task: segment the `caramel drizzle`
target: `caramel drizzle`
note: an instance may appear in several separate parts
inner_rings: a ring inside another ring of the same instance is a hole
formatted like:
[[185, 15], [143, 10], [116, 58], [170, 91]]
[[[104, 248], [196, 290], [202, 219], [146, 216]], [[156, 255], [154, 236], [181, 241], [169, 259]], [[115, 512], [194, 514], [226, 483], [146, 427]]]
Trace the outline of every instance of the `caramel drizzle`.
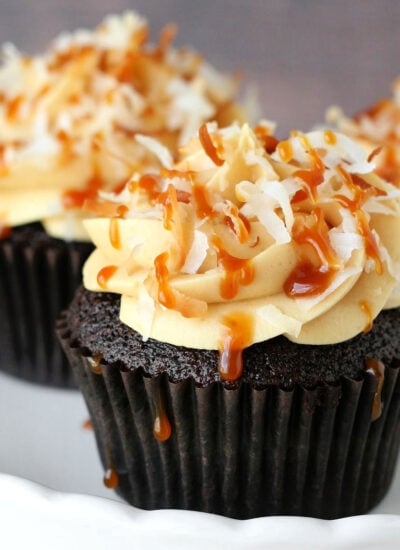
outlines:
[[24, 100], [24, 96], [21, 94], [16, 96], [11, 100], [10, 100], [7, 106], [6, 115], [6, 117], [10, 122], [14, 120], [18, 117], [20, 110], [22, 104]]
[[252, 315], [242, 312], [236, 312], [223, 317], [222, 322], [225, 332], [220, 344], [218, 370], [221, 380], [228, 381], [235, 381], [241, 377], [243, 369], [243, 361], [242, 354], [244, 349], [251, 344], [253, 338], [254, 328], [254, 319]]
[[123, 205], [119, 205], [117, 208], [117, 215], [111, 218], [109, 224], [109, 237], [111, 245], [116, 249], [121, 249], [121, 241], [119, 224], [119, 220], [125, 218], [125, 217], [129, 210], [127, 206]]
[[233, 299], [237, 295], [239, 288], [239, 284], [245, 286], [251, 284], [254, 279], [255, 273], [251, 259], [241, 259], [231, 256], [224, 248], [221, 241], [217, 236], [213, 236], [211, 240], [212, 245], [217, 249], [218, 257], [218, 264], [224, 269], [224, 275], [220, 284], [220, 293], [221, 297], [227, 300]]
[[303, 260], [294, 268], [285, 281], [283, 287], [285, 294], [290, 297], [306, 297], [318, 295], [325, 291], [331, 283], [334, 277], [341, 265], [335, 254], [330, 244], [328, 233], [329, 229], [325, 221], [322, 209], [316, 208], [313, 213], [314, 221], [310, 226], [300, 226], [299, 222], [294, 224], [292, 234], [294, 241], [301, 245], [307, 245], [311, 247], [318, 257], [319, 263], [316, 265], [309, 260]]
[[86, 358], [88, 364], [90, 368], [93, 373], [98, 375], [102, 375], [101, 364], [102, 356], [103, 355], [99, 354], [94, 356], [89, 356]]
[[348, 187], [353, 192], [353, 200], [343, 195], [338, 194], [333, 197], [344, 207], [351, 211], [355, 216], [357, 220], [357, 226], [360, 234], [364, 239], [366, 255], [374, 261], [376, 274], [383, 274], [383, 264], [380, 255], [379, 247], [373, 234], [370, 228], [366, 214], [361, 208], [364, 203], [371, 197], [376, 195], [380, 192], [371, 186], [363, 188], [366, 184], [362, 179], [355, 175], [350, 175], [342, 166], [338, 166], [338, 171], [344, 179]]
[[1, 144], [0, 145], [0, 177], [2, 176], [6, 176], [9, 172], [9, 168], [6, 162], [5, 155], [6, 149], [5, 145]]
[[89, 419], [86, 419], [82, 425], [82, 428], [86, 430], [91, 431], [93, 430], [93, 425], [91, 420]]
[[105, 290], [107, 290], [107, 285], [109, 280], [115, 273], [118, 269], [118, 267], [114, 265], [104, 266], [98, 273], [97, 276], [97, 282], [100, 287]]
[[263, 145], [265, 150], [268, 154], [272, 154], [276, 150], [279, 143], [279, 140], [275, 137], [269, 134], [266, 128], [258, 125], [254, 128], [254, 132]]
[[373, 326], [373, 317], [371, 307], [369, 303], [369, 302], [362, 300], [358, 303], [361, 309], [366, 316], [367, 318], [367, 322], [363, 330], [364, 333], [367, 333], [371, 331]]
[[161, 388], [159, 386], [155, 403], [155, 415], [153, 425], [153, 435], [158, 441], [163, 442], [167, 441], [170, 437], [172, 432], [171, 424], [167, 415], [165, 405], [165, 401], [162, 396], [161, 392]]
[[3, 240], [8, 238], [11, 234], [11, 227], [6, 225], [1, 225], [1, 222], [0, 225], [0, 240]]
[[371, 422], [373, 422], [381, 416], [383, 408], [382, 396], [383, 382], [384, 384], [385, 367], [382, 361], [375, 359], [371, 358], [367, 358], [366, 361], [367, 372], [371, 372], [377, 379], [377, 387], [373, 398], [371, 410]]
[[169, 284], [169, 270], [167, 266], [167, 263], [169, 256], [168, 252], [164, 252], [156, 257], [154, 261], [155, 270], [156, 278], [158, 282], [158, 299], [159, 303], [170, 309], [175, 309], [176, 305], [176, 298], [174, 292], [171, 288]]
[[[310, 148], [307, 153], [310, 155], [311, 169], [301, 169], [294, 172], [293, 176], [301, 179], [308, 197], [314, 202], [317, 202], [317, 187], [324, 181], [324, 177], [325, 167], [322, 160], [314, 149]], [[301, 137], [305, 139], [305, 135]]]

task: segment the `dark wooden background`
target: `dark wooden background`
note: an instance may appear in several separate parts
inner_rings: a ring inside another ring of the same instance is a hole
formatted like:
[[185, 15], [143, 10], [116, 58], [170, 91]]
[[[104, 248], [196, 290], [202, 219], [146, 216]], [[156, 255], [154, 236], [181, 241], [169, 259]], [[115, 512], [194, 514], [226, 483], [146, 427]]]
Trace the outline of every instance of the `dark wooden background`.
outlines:
[[0, 42], [11, 41], [24, 51], [33, 52], [44, 48], [52, 36], [64, 29], [73, 29], [79, 26], [93, 26], [106, 14], [132, 8], [148, 17], [154, 39], [165, 22], [177, 22], [179, 29], [176, 44], [193, 46], [220, 68], [243, 71], [245, 82], [258, 85], [263, 115], [278, 122], [282, 137], [291, 128], [306, 129], [323, 118], [326, 106], [334, 103], [342, 105], [349, 114], [390, 93], [390, 83], [400, 72], [400, 2], [393, 0], [138, 0], [131, 2], [116, 0], [109, 2], [102, 0], [0, 0]]

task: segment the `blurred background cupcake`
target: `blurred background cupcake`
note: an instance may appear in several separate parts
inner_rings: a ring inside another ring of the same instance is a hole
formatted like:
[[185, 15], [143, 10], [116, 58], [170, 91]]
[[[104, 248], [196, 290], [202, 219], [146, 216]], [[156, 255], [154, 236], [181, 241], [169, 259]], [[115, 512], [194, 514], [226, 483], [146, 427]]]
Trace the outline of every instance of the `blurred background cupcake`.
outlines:
[[215, 124], [202, 124], [196, 137], [181, 149], [176, 161], [162, 148], [157, 149], [162, 167], [158, 173], [134, 175], [120, 194], [104, 194], [91, 204], [99, 216], [84, 223], [96, 248], [84, 266], [84, 285], [60, 320], [58, 331], [90, 411], [107, 483], [132, 504], [144, 508], [182, 508], [216, 513], [240, 519], [272, 514], [294, 514], [328, 518], [364, 513], [382, 499], [391, 481], [399, 443], [399, 413], [400, 301], [395, 292], [399, 279], [400, 241], [392, 237], [400, 231], [399, 190], [376, 175], [364, 150], [345, 136], [328, 130], [308, 133], [293, 132], [288, 140], [277, 141], [268, 122], [262, 122], [252, 130], [246, 123], [221, 129]]
[[82, 204], [96, 196], [99, 190], [112, 191], [120, 189], [139, 166], [159, 167], [158, 151], [154, 151], [154, 136], [174, 154], [203, 121], [216, 119], [223, 124], [241, 117], [241, 110], [232, 102], [239, 80], [220, 74], [198, 54], [186, 48], [176, 49], [170, 46], [176, 32], [173, 24], [164, 27], [156, 44], [149, 44], [147, 21], [131, 11], [119, 16], [108, 16], [94, 31], [84, 30], [61, 34], [43, 55], [26, 56], [7, 43], [3, 49], [3, 63], [0, 69], [0, 320], [1, 327], [0, 368], [12, 374], [37, 382], [60, 386], [74, 386], [73, 378], [54, 336], [54, 322], [57, 314], [69, 301], [80, 280], [81, 267], [91, 248], [82, 221]]

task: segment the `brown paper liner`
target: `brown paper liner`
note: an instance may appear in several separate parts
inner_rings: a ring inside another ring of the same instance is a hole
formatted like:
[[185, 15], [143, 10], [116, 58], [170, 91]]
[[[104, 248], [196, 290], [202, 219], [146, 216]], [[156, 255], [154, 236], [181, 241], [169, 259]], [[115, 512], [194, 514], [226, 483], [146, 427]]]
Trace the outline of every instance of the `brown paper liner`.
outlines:
[[[288, 392], [272, 385], [260, 391], [243, 382], [237, 389], [226, 389], [218, 381], [206, 387], [197, 387], [190, 379], [177, 383], [170, 382], [165, 374], [152, 378], [145, 376], [141, 369], [126, 372], [121, 364], [100, 364], [101, 374], [97, 374], [91, 369], [88, 350], [76, 347], [61, 319], [59, 334], [89, 408], [104, 469], [113, 467], [119, 476], [118, 493], [131, 504], [144, 509], [167, 508], [198, 510], [243, 519], [275, 514], [310, 516], [329, 519], [365, 513], [380, 501], [389, 487], [395, 466], [399, 443], [400, 381], [397, 361], [385, 367], [385, 377], [382, 391], [383, 411], [379, 419], [371, 421], [371, 412], [378, 379], [372, 374], [365, 372], [360, 380], [343, 379], [336, 385], [327, 385], [312, 389], [297, 387]], [[156, 405], [161, 394], [166, 412], [172, 426], [172, 436], [165, 442], [158, 442], [152, 432]]]
[[67, 306], [81, 280], [82, 265], [93, 247], [87, 243], [64, 242], [47, 236], [37, 223], [14, 230], [10, 238], [0, 240], [0, 369], [10, 374], [32, 382], [59, 387], [75, 388], [76, 386], [71, 369], [58, 342], [54, 330], [56, 319], [61, 310]]

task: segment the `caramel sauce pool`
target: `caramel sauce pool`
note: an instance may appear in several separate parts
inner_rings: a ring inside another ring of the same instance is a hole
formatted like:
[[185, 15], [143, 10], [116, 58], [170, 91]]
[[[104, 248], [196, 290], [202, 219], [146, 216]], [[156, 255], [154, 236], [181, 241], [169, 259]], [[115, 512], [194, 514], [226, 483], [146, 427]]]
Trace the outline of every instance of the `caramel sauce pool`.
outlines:
[[374, 396], [372, 404], [371, 413], [371, 420], [372, 422], [376, 420], [381, 416], [383, 407], [382, 398], [382, 392], [384, 380], [384, 374], [385, 368], [383, 363], [379, 360], [371, 358], [367, 358], [366, 361], [367, 372], [371, 372], [377, 379], [377, 387]]
[[97, 275], [97, 282], [102, 289], [106, 290], [107, 288], [107, 284], [109, 280], [114, 274], [117, 271], [118, 267], [116, 266], [111, 265], [109, 266], [105, 266], [105, 267], [101, 269]]
[[106, 487], [110, 489], [114, 489], [118, 487], [119, 483], [119, 477], [114, 467], [110, 466], [106, 471], [103, 478], [103, 482]]

